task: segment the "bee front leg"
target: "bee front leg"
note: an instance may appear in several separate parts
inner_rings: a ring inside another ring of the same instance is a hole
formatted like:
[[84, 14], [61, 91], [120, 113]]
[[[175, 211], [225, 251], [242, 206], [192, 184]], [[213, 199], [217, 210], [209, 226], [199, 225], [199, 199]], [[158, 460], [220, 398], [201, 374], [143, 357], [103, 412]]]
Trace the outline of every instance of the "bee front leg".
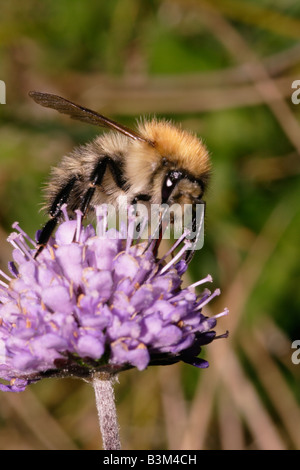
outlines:
[[37, 242], [38, 246], [36, 252], [34, 256], [35, 259], [41, 253], [48, 242], [52, 233], [56, 226], [58, 222], [61, 215], [61, 210], [62, 206], [66, 203], [77, 178], [73, 176], [68, 182], [60, 191], [54, 200], [49, 211], [50, 219], [44, 226], [39, 234]]
[[85, 216], [96, 188], [96, 186], [100, 186], [102, 182], [107, 166], [108, 162], [106, 157], [98, 162], [93, 171], [90, 177], [89, 182], [89, 187], [83, 196], [81, 202], [80, 209], [84, 217]]
[[91, 174], [89, 181], [89, 187], [88, 189], [82, 198], [80, 208], [81, 212], [85, 215], [87, 211], [97, 186], [100, 186], [107, 168], [108, 167], [117, 186], [123, 190], [125, 183], [122, 172], [115, 161], [109, 156], [105, 156], [99, 160]]
[[202, 205], [203, 209], [200, 213], [200, 217], [198, 216], [197, 218], [197, 212], [195, 206], [194, 208], [192, 216], [192, 224], [191, 229], [194, 236], [191, 240], [192, 241], [192, 245], [191, 249], [186, 251], [185, 262], [190, 263], [194, 255], [198, 241], [199, 241], [204, 225], [204, 219], [205, 215], [206, 205], [205, 201], [200, 200], [198, 204]]

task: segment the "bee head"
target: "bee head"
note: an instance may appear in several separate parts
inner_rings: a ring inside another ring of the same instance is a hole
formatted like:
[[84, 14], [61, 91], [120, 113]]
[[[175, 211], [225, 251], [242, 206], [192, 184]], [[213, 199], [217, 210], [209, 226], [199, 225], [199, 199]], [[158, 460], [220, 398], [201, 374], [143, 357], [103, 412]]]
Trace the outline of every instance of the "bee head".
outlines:
[[155, 119], [151, 121], [144, 121], [139, 126], [139, 132], [146, 139], [153, 142], [153, 146], [142, 143], [135, 143], [132, 157], [129, 162], [137, 184], [141, 184], [139, 190], [143, 192], [142, 186], [146, 187], [146, 182], [149, 189], [152, 193], [153, 202], [158, 203], [163, 202], [185, 204], [198, 202], [202, 197], [209, 177], [210, 163], [208, 152], [203, 142], [194, 135], [164, 120], [160, 121]]

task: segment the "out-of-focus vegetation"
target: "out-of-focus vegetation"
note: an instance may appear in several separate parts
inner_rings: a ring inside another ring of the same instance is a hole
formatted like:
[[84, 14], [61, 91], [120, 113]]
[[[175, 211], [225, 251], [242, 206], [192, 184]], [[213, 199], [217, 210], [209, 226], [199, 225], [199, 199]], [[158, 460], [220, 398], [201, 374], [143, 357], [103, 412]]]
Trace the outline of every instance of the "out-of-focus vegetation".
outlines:
[[[70, 120], [52, 111], [40, 108], [27, 97], [30, 89], [57, 93], [132, 126], [138, 116], [155, 114], [173, 119], [202, 136], [210, 150], [213, 164], [213, 177], [208, 195], [205, 246], [193, 259], [189, 275], [195, 281], [210, 272], [223, 294], [209, 307], [212, 314], [229, 307], [230, 315], [219, 320], [218, 332], [230, 331], [230, 339], [213, 342], [204, 353], [210, 363], [210, 369], [199, 371], [187, 365], [152, 368], [143, 372], [131, 371], [121, 374], [116, 391], [123, 449], [300, 449], [299, 366], [292, 363], [292, 341], [300, 338], [300, 120], [300, 107], [291, 103], [291, 83], [300, 77], [300, 4], [295, 0], [272, 2], [268, 0], [153, 0], [69, 1], [11, 0], [1, 4], [0, 31], [0, 79], [6, 82], [6, 104], [0, 106], [0, 262], [3, 269], [11, 255], [5, 240], [15, 219], [32, 236], [46, 219], [42, 211], [42, 187], [51, 167], [76, 144], [92, 139], [100, 130]], [[30, 387], [21, 394], [2, 393], [0, 403], [0, 449], [99, 449], [101, 444], [92, 387], [78, 380], [59, 380], [49, 379]]]

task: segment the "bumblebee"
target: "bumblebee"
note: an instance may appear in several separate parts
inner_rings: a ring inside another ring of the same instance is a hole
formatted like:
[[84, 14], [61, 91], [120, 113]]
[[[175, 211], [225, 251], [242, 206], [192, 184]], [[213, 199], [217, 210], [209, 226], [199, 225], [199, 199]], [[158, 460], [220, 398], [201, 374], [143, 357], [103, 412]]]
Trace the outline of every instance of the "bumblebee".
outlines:
[[46, 208], [50, 218], [39, 233], [36, 257], [47, 243], [62, 215], [62, 206], [66, 204], [70, 217], [78, 208], [85, 215], [93, 211], [96, 206], [105, 203], [116, 205], [119, 197], [124, 195], [132, 206], [142, 200], [145, 204], [193, 204], [202, 203], [210, 172], [210, 160], [208, 152], [203, 142], [191, 133], [176, 126], [169, 121], [153, 119], [140, 121], [136, 130], [130, 129], [96, 112], [56, 95], [33, 91], [28, 94], [40, 105], [54, 109], [74, 119], [110, 129], [110, 131], [97, 137], [91, 142], [76, 148], [68, 155], [64, 156], [59, 164], [53, 168], [50, 179], [46, 187]]

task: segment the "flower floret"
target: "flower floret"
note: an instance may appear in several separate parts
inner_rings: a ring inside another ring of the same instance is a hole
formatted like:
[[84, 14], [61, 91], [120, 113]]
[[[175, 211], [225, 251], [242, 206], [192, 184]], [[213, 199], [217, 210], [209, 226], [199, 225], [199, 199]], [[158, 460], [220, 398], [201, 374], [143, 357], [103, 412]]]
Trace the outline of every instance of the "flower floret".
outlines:
[[[99, 370], [115, 372], [136, 366], [140, 371], [150, 365], [175, 363], [182, 360], [198, 367], [206, 367], [207, 363], [197, 357], [203, 344], [207, 344], [215, 338], [216, 318], [202, 315], [202, 307], [219, 292], [204, 291], [200, 296], [195, 293], [195, 287], [182, 288], [182, 275], [188, 266], [183, 257], [184, 249], [168, 263], [164, 258], [156, 259], [149, 243], [135, 243], [129, 236], [125, 239], [115, 230], [105, 228], [105, 218], [97, 217], [97, 231], [90, 225], [84, 227], [79, 213], [76, 221], [67, 218], [59, 227], [46, 248], [35, 258], [35, 245], [16, 223], [14, 227], [16, 231], [8, 238], [13, 247], [13, 260], [9, 265], [10, 275], [1, 272], [0, 291], [0, 390], [22, 391], [27, 385], [44, 377], [72, 375], [85, 376]], [[209, 276], [198, 284], [212, 280]]]

